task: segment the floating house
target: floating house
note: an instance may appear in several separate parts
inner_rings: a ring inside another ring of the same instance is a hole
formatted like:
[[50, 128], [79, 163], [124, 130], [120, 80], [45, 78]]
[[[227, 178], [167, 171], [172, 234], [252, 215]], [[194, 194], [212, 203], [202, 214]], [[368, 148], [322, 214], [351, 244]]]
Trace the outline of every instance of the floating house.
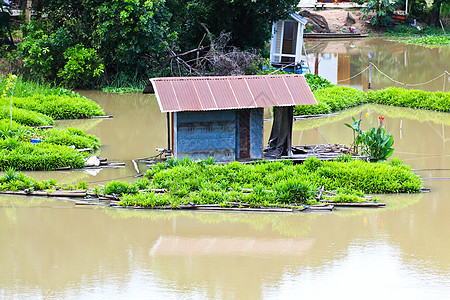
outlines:
[[[173, 157], [179, 159], [187, 156], [192, 159], [204, 159], [208, 157], [214, 157], [216, 161], [227, 161], [263, 158], [263, 137], [264, 107], [287, 107], [291, 109], [295, 105], [311, 105], [317, 103], [303, 75], [290, 74], [281, 75], [210, 77], [154, 78], [150, 80], [152, 87], [148, 87], [146, 91], [154, 90], [161, 112], [167, 112], [168, 138], [168, 149], [171, 149]], [[292, 115], [287, 135], [290, 138], [292, 132]]]
[[272, 35], [270, 53], [270, 60], [271, 64], [277, 67], [289, 64], [295, 65], [296, 64], [300, 64], [302, 56], [303, 38], [303, 33], [307, 20], [296, 13], [291, 13], [289, 18], [285, 20], [281, 20], [273, 23], [272, 28]]

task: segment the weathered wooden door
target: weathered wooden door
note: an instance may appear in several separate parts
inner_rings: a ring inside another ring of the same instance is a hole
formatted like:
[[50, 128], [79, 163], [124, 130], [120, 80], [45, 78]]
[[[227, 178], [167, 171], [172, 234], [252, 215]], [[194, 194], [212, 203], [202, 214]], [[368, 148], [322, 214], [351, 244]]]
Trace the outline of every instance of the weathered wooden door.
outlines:
[[239, 158], [250, 158], [250, 144], [251, 146], [250, 139], [250, 109], [240, 109], [239, 111], [238, 109], [239, 121], [239, 154]]

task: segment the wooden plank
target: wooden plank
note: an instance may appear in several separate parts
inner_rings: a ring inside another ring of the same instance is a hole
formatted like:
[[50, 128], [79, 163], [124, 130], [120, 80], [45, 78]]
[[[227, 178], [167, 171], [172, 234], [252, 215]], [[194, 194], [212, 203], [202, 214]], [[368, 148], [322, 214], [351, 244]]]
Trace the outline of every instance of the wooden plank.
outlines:
[[333, 201], [333, 205], [336, 207], [357, 207], [361, 208], [362, 207], [373, 208], [384, 207], [387, 205], [384, 203], [374, 202], [370, 202], [352, 203], [334, 203]]

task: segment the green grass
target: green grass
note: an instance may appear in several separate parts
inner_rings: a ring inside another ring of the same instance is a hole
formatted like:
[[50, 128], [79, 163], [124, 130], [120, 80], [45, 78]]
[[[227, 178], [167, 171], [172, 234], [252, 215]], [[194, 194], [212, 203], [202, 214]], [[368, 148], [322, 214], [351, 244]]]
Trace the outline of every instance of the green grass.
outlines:
[[74, 149], [66, 146], [42, 143], [34, 144], [27, 142], [22, 142], [15, 140], [8, 139], [4, 140], [0, 140], [0, 170], [6, 170], [10, 168], [13, 168], [17, 170], [52, 170], [63, 167], [80, 168], [84, 167], [84, 159], [83, 155]]
[[312, 91], [318, 103], [317, 105], [310, 105], [296, 106], [294, 109], [294, 115], [306, 115], [327, 114], [331, 113], [356, 106], [361, 104], [366, 103], [365, 93], [362, 91], [348, 87], [338, 86], [329, 86], [331, 87], [322, 88]]
[[73, 146], [77, 149], [91, 148], [92, 150], [96, 150], [100, 148], [100, 140], [96, 137], [92, 135], [87, 134], [82, 131], [78, 129], [72, 128], [68, 128], [66, 129], [57, 129], [42, 131], [42, 138], [44, 143], [59, 145]]
[[[13, 125], [10, 124], [10, 99], [0, 99], [0, 170], [6, 170], [12, 168], [19, 170], [51, 170], [63, 167], [80, 168], [84, 166], [84, 157], [90, 153], [80, 153], [75, 149], [90, 148], [96, 151], [100, 146], [99, 139], [74, 128], [42, 130], [32, 127], [52, 125], [55, 119], [74, 119], [85, 118], [105, 114], [99, 105], [93, 101], [63, 88], [53, 88], [49, 85], [22, 81], [20, 77], [14, 90], [13, 107]], [[6, 79], [0, 76], [0, 92], [5, 87]], [[33, 138], [41, 139], [41, 143], [34, 144], [29, 141]]]
[[353, 107], [366, 103], [382, 104], [401, 107], [414, 108], [443, 112], [450, 112], [450, 92], [429, 92], [418, 90], [408, 90], [401, 88], [387, 88], [382, 90], [365, 92], [354, 88], [339, 86], [333, 86], [331, 87], [319, 89], [313, 92], [318, 103], [317, 105], [303, 106], [296, 106], [294, 109], [294, 115], [306, 115], [327, 114]]
[[33, 190], [43, 190], [52, 188], [56, 186], [56, 182], [53, 180], [42, 181], [38, 181], [32, 178], [27, 176], [20, 172], [16, 172], [12, 167], [6, 171], [4, 175], [0, 177], [0, 190], [3, 191], [7, 190], [10, 191], [15, 191], [28, 189]]
[[[146, 177], [149, 181], [143, 192], [141, 188], [134, 188], [132, 193], [125, 193], [119, 205], [126, 206], [134, 206], [153, 207], [163, 205], [170, 205], [174, 207], [191, 202], [198, 204], [219, 204], [225, 206], [227, 202], [237, 202], [246, 203], [253, 207], [282, 207], [288, 205], [300, 205], [316, 203], [317, 189], [323, 185], [326, 190], [338, 192], [342, 201], [362, 201], [361, 195], [368, 193], [372, 194], [405, 192], [410, 193], [418, 192], [422, 186], [421, 179], [398, 159], [394, 159], [390, 162], [372, 163], [361, 161], [350, 161], [346, 158], [339, 161], [323, 161], [313, 158], [300, 165], [294, 165], [289, 161], [267, 162], [263, 161], [252, 165], [235, 162], [226, 164], [216, 165], [204, 161], [193, 162], [186, 159], [178, 162], [172, 160], [165, 164], [160, 164], [155, 166], [147, 172]], [[161, 195], [150, 191], [150, 189], [167, 189], [167, 193]]]

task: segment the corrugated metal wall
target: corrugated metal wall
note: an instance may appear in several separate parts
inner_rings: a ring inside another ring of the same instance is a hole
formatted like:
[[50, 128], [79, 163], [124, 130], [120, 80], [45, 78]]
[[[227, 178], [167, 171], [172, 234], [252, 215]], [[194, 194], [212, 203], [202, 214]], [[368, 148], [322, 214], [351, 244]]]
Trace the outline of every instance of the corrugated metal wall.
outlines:
[[235, 159], [236, 131], [236, 114], [234, 110], [221, 110], [223, 111], [189, 112], [181, 112], [175, 113], [174, 126], [174, 157], [180, 159], [186, 156], [192, 159], [204, 159], [208, 157], [213, 157], [218, 161], [231, 161]]
[[188, 112], [180, 112], [174, 113], [174, 157], [180, 159], [187, 156], [193, 160], [204, 159], [208, 157], [213, 157], [218, 161], [232, 161], [239, 158], [252, 158], [261, 159], [263, 156], [263, 108], [255, 109], [223, 110], [218, 111]]

